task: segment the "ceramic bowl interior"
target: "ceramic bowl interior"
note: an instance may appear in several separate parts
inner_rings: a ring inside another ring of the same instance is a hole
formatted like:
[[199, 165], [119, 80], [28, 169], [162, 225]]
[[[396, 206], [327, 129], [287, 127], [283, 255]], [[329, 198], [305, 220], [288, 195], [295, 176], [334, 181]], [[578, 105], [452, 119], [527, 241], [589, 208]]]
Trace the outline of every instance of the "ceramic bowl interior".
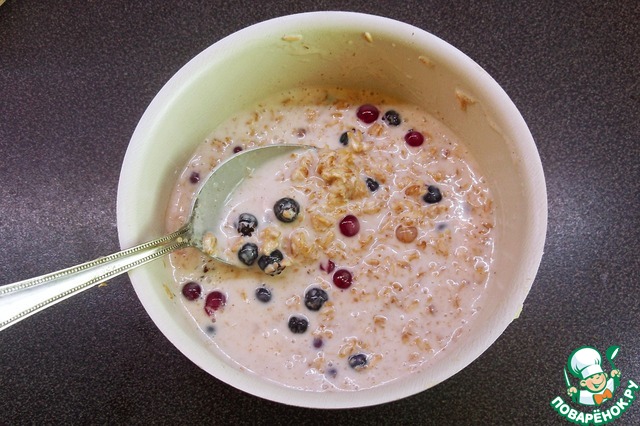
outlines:
[[460, 51], [433, 35], [409, 25], [381, 17], [345, 12], [317, 12], [277, 18], [248, 27], [217, 42], [194, 58], [173, 76], [152, 101], [134, 132], [123, 164], [118, 192], [118, 227], [121, 246], [126, 248], [163, 235], [168, 199], [178, 175], [197, 146], [227, 117], [275, 92], [306, 85], [372, 89], [419, 105], [443, 121], [466, 143], [489, 182], [496, 204], [494, 275], [484, 297], [484, 304], [468, 333], [424, 372], [380, 387], [349, 393], [309, 393], [283, 387], [239, 371], [215, 356], [198, 330], [180, 310], [179, 305], [168, 297], [163, 285], [170, 286], [172, 279], [164, 261], [156, 261], [129, 273], [137, 294], [151, 318], [174, 345], [198, 366], [224, 382], [257, 396], [292, 405], [327, 408], [353, 407], [384, 403], [420, 392], [450, 377], [472, 362], [493, 343], [519, 313], [536, 274], [542, 256], [547, 220], [546, 188], [539, 156], [530, 132], [516, 107], [496, 82], [478, 65]]

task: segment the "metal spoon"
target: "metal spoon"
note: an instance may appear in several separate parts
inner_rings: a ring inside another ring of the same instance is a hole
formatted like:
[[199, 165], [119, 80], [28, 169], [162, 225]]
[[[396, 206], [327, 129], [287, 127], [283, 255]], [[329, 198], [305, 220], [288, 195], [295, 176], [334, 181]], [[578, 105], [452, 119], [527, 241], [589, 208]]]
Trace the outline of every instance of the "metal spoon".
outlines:
[[[257, 168], [270, 161], [298, 150], [314, 149], [314, 147], [299, 145], [272, 145], [241, 152], [219, 165], [208, 178], [197, 195], [187, 224], [176, 232], [123, 251], [85, 263], [55, 272], [0, 287], [0, 331], [31, 315], [82, 291], [173, 251], [190, 246], [203, 250], [202, 244], [205, 233], [215, 228], [217, 219], [227, 199], [243, 180]], [[245, 267], [240, 261], [217, 257], [212, 257], [221, 262], [240, 267]]]

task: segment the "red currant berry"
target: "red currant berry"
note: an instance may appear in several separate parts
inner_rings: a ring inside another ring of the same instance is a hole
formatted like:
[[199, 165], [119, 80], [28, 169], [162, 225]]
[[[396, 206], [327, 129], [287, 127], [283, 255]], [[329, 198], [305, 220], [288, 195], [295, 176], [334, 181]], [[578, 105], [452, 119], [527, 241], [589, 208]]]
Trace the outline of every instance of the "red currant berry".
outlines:
[[194, 282], [187, 282], [182, 289], [182, 293], [185, 298], [190, 301], [195, 300], [199, 298], [201, 294], [201, 287], [198, 283]]
[[348, 271], [344, 269], [339, 269], [341, 270], [336, 271], [333, 277], [333, 282], [336, 287], [343, 289], [349, 288], [352, 283], [352, 274]]
[[424, 141], [424, 137], [420, 132], [412, 130], [409, 131], [409, 132], [405, 134], [404, 138], [406, 143], [410, 146], [415, 147], [422, 145]]
[[204, 308], [206, 313], [210, 316], [214, 314], [214, 312], [222, 307], [226, 304], [226, 296], [222, 292], [218, 291], [212, 291], [207, 297], [205, 301], [205, 306]]
[[352, 237], [358, 233], [360, 229], [360, 225], [358, 219], [353, 215], [347, 215], [340, 221], [339, 226], [340, 230], [342, 234], [348, 237]]
[[376, 121], [379, 115], [379, 111], [374, 105], [368, 104], [364, 104], [359, 107], [356, 114], [357, 114], [358, 119], [367, 124], [370, 124]]
[[328, 274], [333, 272], [335, 268], [335, 264], [333, 261], [329, 260], [327, 260], [326, 264], [321, 263], [320, 265], [320, 269]]

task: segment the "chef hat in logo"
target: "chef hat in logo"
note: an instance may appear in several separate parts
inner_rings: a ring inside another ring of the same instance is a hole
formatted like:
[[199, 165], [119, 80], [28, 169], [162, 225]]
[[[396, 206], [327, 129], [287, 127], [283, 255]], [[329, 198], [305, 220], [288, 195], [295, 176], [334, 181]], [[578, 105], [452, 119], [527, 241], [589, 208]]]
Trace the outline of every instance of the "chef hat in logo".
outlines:
[[573, 352], [569, 359], [569, 369], [574, 376], [581, 379], [585, 379], [597, 373], [604, 373], [601, 367], [602, 357], [596, 349], [589, 347], [582, 347]]

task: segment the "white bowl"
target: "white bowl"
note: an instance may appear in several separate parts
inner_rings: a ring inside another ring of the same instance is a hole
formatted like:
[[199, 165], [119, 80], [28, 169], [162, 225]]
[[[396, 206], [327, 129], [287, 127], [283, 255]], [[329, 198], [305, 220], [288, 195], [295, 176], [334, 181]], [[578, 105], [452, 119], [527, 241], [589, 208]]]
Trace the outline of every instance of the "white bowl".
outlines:
[[477, 315], [469, 333], [426, 371], [379, 387], [349, 393], [337, 392], [313, 393], [287, 388], [239, 371], [216, 357], [201, 337], [198, 329], [166, 294], [163, 284], [171, 285], [172, 279], [163, 261], [157, 261], [131, 272], [130, 277], [138, 297], [157, 326], [178, 349], [201, 368], [224, 382], [253, 395], [291, 405], [326, 408], [356, 407], [388, 402], [420, 392], [450, 377], [472, 362], [495, 341], [519, 312], [536, 274], [541, 259], [546, 231], [547, 209], [546, 187], [539, 156], [528, 128], [515, 106], [498, 84], [477, 64], [458, 50], [440, 39], [416, 27], [382, 17], [347, 12], [317, 12], [281, 17], [248, 27], [219, 41], [195, 57], [173, 76], [152, 101], [134, 132], [123, 164], [118, 191], [118, 227], [121, 246], [126, 248], [165, 234], [165, 214], [170, 193], [178, 175], [195, 149], [216, 126], [231, 115], [270, 94], [301, 85], [336, 85], [355, 88], [370, 88], [419, 105], [439, 118], [465, 141], [492, 189], [496, 207], [494, 275], [484, 297], [484, 307]]

